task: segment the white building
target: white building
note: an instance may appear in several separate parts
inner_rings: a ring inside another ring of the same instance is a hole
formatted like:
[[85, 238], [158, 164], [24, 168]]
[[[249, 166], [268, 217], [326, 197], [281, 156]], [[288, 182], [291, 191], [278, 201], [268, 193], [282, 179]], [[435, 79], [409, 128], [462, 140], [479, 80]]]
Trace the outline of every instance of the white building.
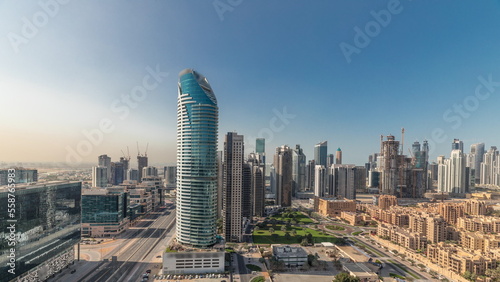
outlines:
[[224, 272], [225, 260], [224, 262], [225, 252], [165, 252], [163, 255], [163, 274], [186, 274], [209, 273], [220, 273]]
[[107, 167], [95, 166], [93, 167], [92, 168], [92, 187], [106, 187], [108, 183], [108, 176], [107, 178], [108, 169]]
[[438, 166], [438, 192], [444, 192], [461, 194], [465, 193], [468, 186], [466, 180], [466, 156], [461, 152], [463, 151], [456, 149], [458, 150], [452, 150], [451, 155], [449, 159], [444, 159], [440, 156], [438, 159], [439, 168]]
[[327, 177], [327, 171], [324, 165], [316, 165], [315, 168], [315, 181], [314, 186], [315, 184], [314, 191], [314, 195], [318, 197], [325, 197], [326, 195], [325, 191], [326, 187]]

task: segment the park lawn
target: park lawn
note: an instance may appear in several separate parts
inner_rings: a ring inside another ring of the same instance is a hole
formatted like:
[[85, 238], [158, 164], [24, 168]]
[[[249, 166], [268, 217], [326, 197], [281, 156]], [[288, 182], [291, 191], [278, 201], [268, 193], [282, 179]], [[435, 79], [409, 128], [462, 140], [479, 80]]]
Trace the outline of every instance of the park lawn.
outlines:
[[[305, 215], [301, 212], [294, 212], [295, 217], [293, 219], [297, 221], [298, 223], [303, 224], [310, 224], [314, 222], [312, 219]], [[272, 218], [281, 221], [285, 221], [290, 218], [282, 217], [280, 213], [280, 215], [275, 215], [270, 218]]]
[[327, 229], [332, 230], [344, 231], [345, 229], [344, 227], [336, 225], [329, 225], [325, 226]]
[[269, 232], [269, 228], [273, 226], [269, 225], [265, 228], [253, 232], [253, 242], [256, 244], [290, 244], [301, 243], [301, 236], [305, 236], [309, 232], [313, 237], [314, 243], [329, 242], [335, 243], [343, 240], [331, 235], [327, 234], [321, 231], [314, 230], [309, 228], [305, 228], [293, 226], [287, 230], [295, 229], [297, 236], [290, 236], [290, 238], [285, 238], [285, 232], [281, 231], [281, 225], [277, 224], [275, 229], [274, 236]]

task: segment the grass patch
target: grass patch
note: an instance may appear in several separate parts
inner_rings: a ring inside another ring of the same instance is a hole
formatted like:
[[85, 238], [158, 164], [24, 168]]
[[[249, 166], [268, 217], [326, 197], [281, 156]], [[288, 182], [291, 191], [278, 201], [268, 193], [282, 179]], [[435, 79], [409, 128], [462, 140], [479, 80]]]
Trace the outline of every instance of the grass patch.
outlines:
[[[301, 243], [302, 237], [309, 233], [313, 236], [314, 243], [329, 242], [336, 243], [340, 243], [344, 241], [342, 238], [338, 238], [332, 235], [326, 234], [322, 232], [308, 228], [305, 228], [293, 226], [289, 228], [287, 228], [287, 232], [290, 234], [289, 238], [285, 238], [285, 232], [281, 231], [282, 224], [277, 224], [274, 232], [272, 235], [268, 230], [273, 226], [269, 224], [264, 228], [262, 228], [258, 231], [253, 231], [253, 242], [256, 244], [286, 244]], [[295, 230], [296, 235], [292, 237], [291, 232], [293, 230]]]
[[272, 218], [279, 221], [283, 221], [292, 220], [292, 219], [296, 221], [300, 224], [310, 224], [314, 222], [312, 219], [305, 215], [301, 212], [293, 212], [293, 218], [289, 217], [283, 217], [282, 214], [278, 214], [271, 217]]
[[335, 225], [329, 225], [325, 226], [327, 229], [334, 230], [344, 231], [345, 229], [344, 227]]
[[265, 278], [263, 276], [259, 276], [254, 278], [249, 282], [265, 282]]
[[390, 277], [397, 278], [405, 280], [407, 278], [400, 275], [393, 273], [389, 273]]
[[246, 267], [251, 270], [253, 271], [257, 271], [259, 272], [263, 270], [259, 267], [259, 266], [251, 264], [246, 264]]
[[396, 267], [407, 273], [416, 279], [420, 279], [420, 276], [417, 275], [411, 272], [405, 267], [399, 263], [397, 263], [392, 260], [387, 260], [390, 262]]
[[373, 253], [381, 257], [384, 257], [387, 256], [374, 248], [365, 244], [361, 241], [353, 238], [350, 238], [358, 244], [362, 246]]
[[360, 234], [364, 232], [362, 231], [355, 231], [357, 232], [353, 232], [352, 235], [355, 236], [359, 235]]

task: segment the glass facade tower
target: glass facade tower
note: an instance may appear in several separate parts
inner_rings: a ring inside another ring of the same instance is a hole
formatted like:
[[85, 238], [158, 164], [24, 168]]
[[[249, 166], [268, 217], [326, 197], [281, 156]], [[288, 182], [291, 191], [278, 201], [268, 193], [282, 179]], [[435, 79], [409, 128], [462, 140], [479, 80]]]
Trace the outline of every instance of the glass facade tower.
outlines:
[[218, 124], [218, 108], [216, 98], [209, 83], [205, 77], [192, 69], [185, 69], [179, 73], [177, 120], [177, 214], [176, 227], [177, 241], [182, 244], [191, 245], [197, 247], [208, 247], [216, 243], [217, 195], [217, 146]]

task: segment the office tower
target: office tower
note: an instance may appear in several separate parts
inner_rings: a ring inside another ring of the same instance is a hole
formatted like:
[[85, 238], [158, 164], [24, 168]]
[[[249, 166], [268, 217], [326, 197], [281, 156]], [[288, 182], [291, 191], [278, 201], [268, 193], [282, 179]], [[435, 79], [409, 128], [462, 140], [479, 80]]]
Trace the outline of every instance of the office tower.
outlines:
[[483, 160], [485, 149], [485, 144], [483, 143], [475, 143], [477, 144], [472, 144], [470, 148], [470, 155], [469, 153], [470, 159], [470, 169], [474, 169], [474, 173], [475, 183], [480, 183], [481, 173], [481, 164]]
[[429, 164], [429, 168], [430, 178], [431, 181], [437, 181], [438, 179], [438, 164], [436, 162], [432, 162], [434, 163]]
[[224, 157], [223, 188], [223, 194], [224, 192], [223, 203], [224, 216], [223, 219], [223, 231], [226, 242], [241, 242], [243, 233], [242, 228], [243, 214], [242, 216], [243, 200], [243, 180], [244, 140], [243, 136], [233, 132], [228, 132], [225, 137], [224, 148]]
[[[23, 183], [33, 183], [38, 181], [38, 171], [35, 169], [28, 169], [20, 167], [14, 167], [15, 170], [14, 183], [18, 184]], [[8, 179], [9, 169], [0, 169], [0, 186], [9, 184]]]
[[276, 173], [276, 204], [283, 207], [287, 207], [291, 206], [292, 196], [292, 156], [292, 150], [288, 146], [284, 145], [276, 148], [276, 152], [274, 156], [274, 166]]
[[256, 138], [256, 153], [263, 155], [265, 154], [265, 139], [263, 138]]
[[[60, 181], [34, 185], [20, 184], [16, 185], [15, 198], [15, 222], [9, 222], [8, 202], [11, 197], [7, 187], [0, 188], [0, 203], [4, 208], [0, 208], [0, 228], [2, 236], [2, 242], [0, 246], [0, 281], [45, 281], [68, 266], [73, 263], [75, 257], [74, 246], [80, 242], [81, 202], [81, 182], [72, 182]], [[9, 228], [13, 223], [15, 227], [16, 246], [6, 244], [11, 241], [7, 240]], [[16, 249], [14, 255], [16, 260], [15, 271], [9, 272], [11, 268], [9, 264], [12, 247]]]
[[167, 189], [175, 189], [176, 185], [177, 166], [165, 166], [164, 169], [164, 173], [165, 185]]
[[314, 195], [317, 197], [334, 196], [333, 192], [331, 193], [330, 193], [326, 190], [327, 186], [326, 187], [327, 181], [327, 170], [325, 166], [320, 165], [316, 165], [315, 168], [315, 178]]
[[138, 182], [141, 182], [143, 177], [143, 169], [148, 166], [148, 158], [147, 156], [143, 156], [139, 155], [137, 156], [138, 168]]
[[481, 164], [481, 185], [500, 185], [500, 154], [496, 146], [491, 146], [491, 148], [485, 153], [483, 157], [483, 161]]
[[327, 165], [327, 141], [323, 141], [315, 145], [314, 151], [314, 155], [315, 165], [321, 165], [326, 167]]
[[329, 168], [329, 180], [328, 182], [329, 194], [334, 195], [340, 198], [352, 199], [356, 199], [356, 189], [366, 189], [366, 176], [365, 167], [346, 164], [335, 164]]
[[315, 187], [315, 161], [313, 160], [309, 160], [307, 165], [306, 168], [306, 188], [310, 191], [314, 191]]
[[458, 139], [454, 139], [454, 141], [452, 143], [452, 150], [461, 150], [459, 151], [464, 152], [463, 147], [463, 142]]
[[277, 188], [277, 181], [276, 170], [274, 166], [275, 165], [271, 165], [269, 169], [270, 191], [270, 193], [275, 195], [276, 198]]
[[138, 181], [139, 179], [139, 174], [137, 169], [136, 169], [131, 168], [127, 170], [126, 175], [126, 180], [133, 180]]
[[398, 183], [399, 177], [398, 179], [399, 167], [401, 162], [401, 158], [399, 156], [399, 141], [395, 140], [394, 136], [388, 135], [386, 141], [381, 141], [381, 152], [379, 157], [381, 161], [378, 166], [380, 174], [380, 194], [396, 195], [396, 189]]
[[191, 69], [185, 69], [179, 73], [178, 106], [177, 137], [177, 208], [176, 231], [177, 239], [179, 243], [201, 247], [207, 247], [216, 243], [217, 189], [217, 145], [218, 123], [218, 108], [216, 98], [208, 81], [203, 75]]
[[342, 164], [342, 152], [340, 148], [338, 148], [336, 152], [336, 156], [335, 161], [336, 164]]
[[380, 172], [374, 170], [370, 170], [368, 174], [368, 186], [371, 188], [377, 188], [379, 187], [380, 179]]
[[244, 162], [242, 172], [242, 197], [241, 201], [242, 209], [242, 215], [243, 219], [251, 219], [253, 213], [252, 202], [253, 204], [252, 183], [252, 168], [250, 164]]
[[262, 156], [256, 152], [249, 154], [247, 163], [251, 166], [251, 190], [252, 198], [251, 196], [252, 204], [252, 215], [260, 217], [265, 216], [265, 165], [262, 161]]
[[129, 168], [130, 159], [129, 158], [121, 157], [120, 156], [120, 160], [119, 162], [123, 164], [124, 171], [128, 170]]
[[293, 179], [292, 196], [295, 197], [297, 192], [301, 192], [305, 190], [306, 172], [306, 157], [304, 153], [302, 148], [297, 143], [295, 150], [293, 150], [292, 179]]
[[105, 167], [98, 166], [96, 167], [92, 167], [92, 187], [106, 187], [108, 183], [107, 173], [108, 169], [109, 168]]
[[223, 151], [217, 151], [217, 158], [216, 156], [217, 162], [217, 209], [216, 207], [217, 214], [217, 218], [223, 218], [223, 201], [224, 193], [223, 189], [224, 165], [224, 159]]
[[143, 178], [150, 177], [154, 177], [158, 176], [158, 169], [156, 167], [150, 166], [146, 166], [148, 167], [144, 167], [142, 171], [142, 176]]
[[129, 217], [128, 219], [127, 213], [129, 204], [128, 193], [122, 192], [111, 192], [106, 189], [84, 189], [81, 197], [82, 203], [82, 217], [81, 221], [82, 227], [82, 236], [89, 237], [109, 237], [118, 235], [128, 229]]
[[111, 184], [116, 185], [122, 184], [125, 179], [125, 174], [124, 163], [120, 162], [112, 162], [111, 165]]
[[327, 163], [326, 167], [328, 168], [332, 165], [335, 164], [335, 158], [333, 154], [328, 154], [327, 157]]
[[106, 155], [100, 155], [98, 158], [98, 166], [107, 168], [107, 183], [111, 183], [111, 158]]
[[438, 192], [444, 192], [460, 194], [464, 194], [468, 188], [468, 185], [466, 181], [466, 160], [465, 155], [458, 149], [454, 149], [456, 150], [452, 150], [450, 158], [444, 160], [440, 159], [439, 161], [440, 163], [438, 169]]

